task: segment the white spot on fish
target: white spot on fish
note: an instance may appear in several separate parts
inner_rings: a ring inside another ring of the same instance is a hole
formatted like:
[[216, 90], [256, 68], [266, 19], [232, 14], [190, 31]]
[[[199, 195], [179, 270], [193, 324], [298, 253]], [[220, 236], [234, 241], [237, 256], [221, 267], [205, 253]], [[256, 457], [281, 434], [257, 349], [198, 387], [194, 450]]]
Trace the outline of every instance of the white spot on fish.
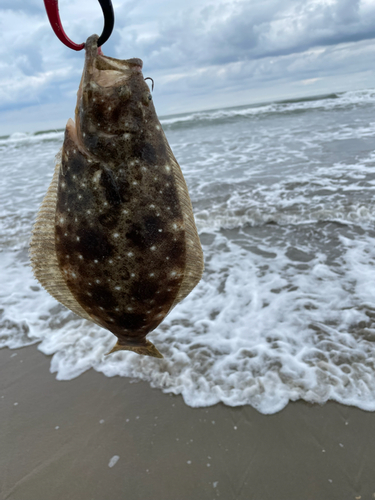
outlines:
[[115, 286], [116, 291], [117, 290], [121, 290], [121, 287], [119, 286]]
[[82, 255], [81, 255], [79, 255], [79, 259], [81, 259], [82, 261], [83, 257]]
[[120, 237], [119, 236], [119, 233], [115, 232], [117, 233], [113, 233], [113, 237], [116, 238]]
[[133, 252], [129, 252], [126, 254], [130, 257], [132, 257], [134, 255]]
[[132, 181], [134, 182], [131, 184], [136, 185], [139, 183], [137, 181]]
[[150, 273], [149, 276], [152, 277], [156, 274], [153, 273]]
[[128, 133], [124, 133], [123, 136], [124, 139], [126, 140], [130, 140], [131, 136], [132, 135]]
[[169, 172], [170, 172], [171, 169], [169, 165], [166, 165], [165, 168], [166, 171]]
[[158, 130], [159, 130], [162, 128], [158, 125], [157, 125], [154, 127]]
[[133, 273], [131, 273], [131, 277], [135, 277], [135, 274]]
[[110, 107], [108, 107], [108, 109], [110, 112], [112, 108]]
[[152, 251], [155, 251], [156, 250], [156, 246], [154, 245], [150, 247], [151, 252]]
[[78, 235], [76, 238], [77, 241], [80, 241], [80, 237]]
[[98, 278], [96, 281], [95, 279], [96, 283], [98, 283], [99, 285], [100, 281]]
[[92, 178], [92, 181], [97, 184], [97, 182], [98, 184], [102, 173], [102, 170], [97, 170], [94, 174]]
[[65, 219], [62, 217], [61, 216], [60, 221], [61, 224], [64, 223]]
[[96, 259], [94, 259], [94, 263], [98, 263], [98, 260]]

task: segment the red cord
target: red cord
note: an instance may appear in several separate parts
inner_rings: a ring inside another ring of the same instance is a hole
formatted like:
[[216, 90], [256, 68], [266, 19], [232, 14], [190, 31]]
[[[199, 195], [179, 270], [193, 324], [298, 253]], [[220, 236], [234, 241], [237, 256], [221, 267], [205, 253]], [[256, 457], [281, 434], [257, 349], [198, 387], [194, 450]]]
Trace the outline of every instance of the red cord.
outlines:
[[84, 43], [80, 44], [76, 44], [67, 37], [62, 26], [59, 14], [58, 4], [58, 0], [44, 0], [45, 8], [52, 28], [54, 32], [61, 42], [65, 44], [68, 47], [74, 50], [79, 51], [85, 47]]

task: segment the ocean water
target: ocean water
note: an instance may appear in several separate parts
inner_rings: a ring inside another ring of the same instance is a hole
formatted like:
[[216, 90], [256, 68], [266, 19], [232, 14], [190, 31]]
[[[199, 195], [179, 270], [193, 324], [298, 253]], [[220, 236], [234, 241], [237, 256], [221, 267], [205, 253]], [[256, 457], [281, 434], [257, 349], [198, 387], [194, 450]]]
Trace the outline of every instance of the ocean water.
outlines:
[[263, 413], [275, 413], [294, 400], [323, 403], [329, 399], [375, 412], [375, 90], [370, 89], [297, 100], [209, 111], [163, 118], [162, 124], [187, 181], [205, 257], [206, 270], [200, 283], [149, 337], [165, 357], [161, 360], [122, 351], [105, 357], [115, 341], [112, 334], [76, 316], [50, 297], [33, 278], [28, 257], [28, 245], [33, 221], [52, 176], [55, 156], [62, 144], [63, 131], [52, 131], [30, 135], [18, 133], [0, 139], [1, 174], [0, 179], [0, 347], [16, 348], [36, 342], [43, 353], [51, 355], [51, 369], [59, 380], [73, 379], [92, 367], [107, 376], [117, 375], [147, 380], [154, 388], [181, 395], [189, 406], [209, 406], [221, 401], [231, 406], [249, 404]]

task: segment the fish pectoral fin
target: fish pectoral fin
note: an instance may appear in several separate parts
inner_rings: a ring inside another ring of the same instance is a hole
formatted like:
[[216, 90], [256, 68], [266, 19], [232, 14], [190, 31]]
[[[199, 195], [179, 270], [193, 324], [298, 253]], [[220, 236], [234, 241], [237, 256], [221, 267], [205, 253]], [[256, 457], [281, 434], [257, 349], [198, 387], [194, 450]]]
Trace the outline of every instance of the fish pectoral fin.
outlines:
[[118, 342], [115, 345], [106, 355], [122, 350], [127, 350], [143, 355], [159, 358], [163, 358], [163, 356], [150, 341], [146, 341], [146, 344], [137, 346], [132, 345], [128, 345], [122, 344]]

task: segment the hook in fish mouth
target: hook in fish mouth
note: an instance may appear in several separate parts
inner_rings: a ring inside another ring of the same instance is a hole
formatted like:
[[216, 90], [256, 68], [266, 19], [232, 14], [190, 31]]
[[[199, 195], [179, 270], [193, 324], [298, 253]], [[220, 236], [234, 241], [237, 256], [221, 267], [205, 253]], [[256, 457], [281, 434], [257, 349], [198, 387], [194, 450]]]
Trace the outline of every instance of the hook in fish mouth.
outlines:
[[151, 80], [152, 82], [152, 92], [154, 89], [154, 81], [151, 77], [147, 77], [143, 80], [147, 81], [145, 80]]

